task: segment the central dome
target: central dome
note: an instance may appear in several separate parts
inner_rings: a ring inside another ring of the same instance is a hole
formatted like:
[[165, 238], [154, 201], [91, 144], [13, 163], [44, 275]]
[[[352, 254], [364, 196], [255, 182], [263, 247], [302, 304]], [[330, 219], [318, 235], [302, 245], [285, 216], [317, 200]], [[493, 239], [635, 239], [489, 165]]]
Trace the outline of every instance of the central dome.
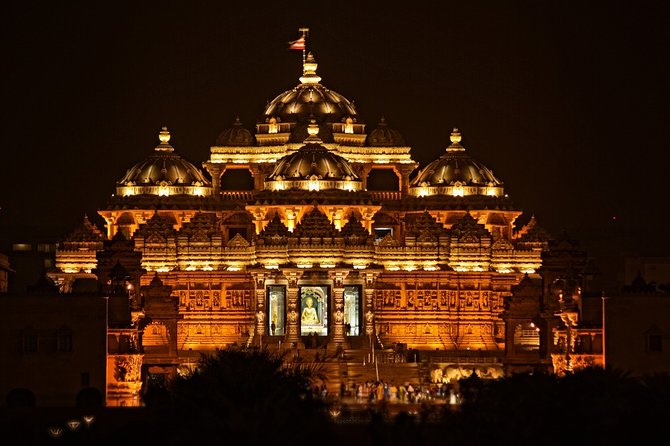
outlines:
[[354, 124], [359, 120], [354, 104], [341, 94], [327, 88], [320, 84], [321, 77], [316, 74], [317, 63], [310, 52], [304, 63], [303, 74], [300, 78], [301, 84], [276, 96], [265, 108], [262, 120], [272, 126], [291, 123], [291, 142], [302, 142], [306, 136], [306, 126], [314, 120], [321, 128], [320, 135], [324, 141], [331, 142], [332, 136], [327, 134], [330, 130], [326, 124]]
[[310, 136], [304, 141], [305, 145], [294, 152], [281, 158], [277, 163], [273, 171], [266, 179], [264, 188], [272, 190], [293, 189], [320, 190], [332, 189], [355, 190], [361, 190], [363, 184], [346, 159], [332, 152], [321, 144], [321, 140], [316, 136], [319, 127], [313, 122], [308, 129]]

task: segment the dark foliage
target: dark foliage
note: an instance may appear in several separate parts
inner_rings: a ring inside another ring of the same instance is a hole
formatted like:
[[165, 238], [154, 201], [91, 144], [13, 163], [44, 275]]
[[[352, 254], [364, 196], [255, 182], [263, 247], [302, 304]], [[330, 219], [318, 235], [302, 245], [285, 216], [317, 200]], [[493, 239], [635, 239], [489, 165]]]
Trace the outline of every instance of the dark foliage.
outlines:
[[560, 445], [570, 442], [589, 445], [638, 444], [643, 440], [659, 439], [664, 427], [663, 420], [670, 416], [670, 378], [667, 374], [636, 379], [619, 370], [592, 367], [561, 377], [545, 374], [519, 374], [495, 381], [465, 382], [466, 393], [471, 398], [464, 402], [460, 411], [442, 425], [444, 437], [462, 444], [475, 444]]
[[162, 389], [156, 387], [146, 397], [147, 408], [155, 413], [154, 422], [134, 434], [135, 438], [142, 437], [155, 441], [159, 438], [169, 444], [183, 444], [216, 439], [223, 442], [233, 441], [242, 445], [264, 445], [288, 441], [295, 445], [312, 444], [328, 444], [333, 437], [325, 403], [311, 394], [311, 384], [318, 375], [318, 369], [308, 366], [285, 367], [282, 356], [265, 350], [229, 347], [209, 356], [202, 356], [197, 370], [188, 376], [176, 378]]

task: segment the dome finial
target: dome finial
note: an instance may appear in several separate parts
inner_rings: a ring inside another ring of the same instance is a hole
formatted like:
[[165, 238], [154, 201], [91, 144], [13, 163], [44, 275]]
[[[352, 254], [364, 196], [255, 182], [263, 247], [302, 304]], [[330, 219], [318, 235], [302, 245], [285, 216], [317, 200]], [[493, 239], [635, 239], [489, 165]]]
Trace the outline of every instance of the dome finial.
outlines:
[[306, 143], [320, 143], [322, 142], [318, 135], [319, 131], [319, 127], [314, 118], [311, 118], [307, 128], [307, 132], [309, 136], [303, 141]]
[[159, 138], [160, 144], [154, 149], [157, 151], [168, 151], [170, 152], [174, 150], [172, 146], [169, 143], [171, 136], [166, 126], [163, 126], [159, 134]]
[[461, 134], [458, 128], [454, 127], [451, 133], [450, 138], [451, 144], [448, 146], [447, 151], [449, 152], [458, 151], [462, 151], [466, 150], [463, 147], [460, 143], [460, 142], [462, 138]]
[[458, 129], [459, 128], [453, 128], [453, 131], [451, 132], [450, 139], [451, 142], [460, 143], [461, 139], [461, 134]]
[[166, 126], [163, 126], [161, 131], [159, 134], [159, 139], [161, 142], [162, 143], [168, 143], [170, 139], [170, 134]]
[[300, 78], [301, 83], [320, 83], [321, 77], [316, 74], [316, 70], [318, 66], [312, 52], [309, 52], [303, 64], [303, 74]]

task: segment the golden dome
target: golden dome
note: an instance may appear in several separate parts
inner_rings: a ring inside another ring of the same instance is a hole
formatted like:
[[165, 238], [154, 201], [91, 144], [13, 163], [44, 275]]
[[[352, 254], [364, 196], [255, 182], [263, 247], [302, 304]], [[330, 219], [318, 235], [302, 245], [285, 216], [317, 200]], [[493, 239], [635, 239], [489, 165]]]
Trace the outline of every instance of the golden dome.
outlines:
[[[308, 53], [304, 66], [303, 75], [300, 79], [300, 84], [294, 88], [280, 94], [268, 103], [263, 113], [263, 122], [270, 122], [271, 118], [277, 122], [298, 124], [293, 130], [292, 142], [300, 142], [304, 139], [306, 126], [313, 118], [318, 124], [327, 123], [342, 123], [349, 117], [355, 122], [358, 118], [354, 104], [342, 95], [321, 85], [320, 78], [316, 73], [317, 64], [312, 53]], [[328, 137], [321, 132], [322, 140], [329, 142]]]
[[211, 184], [200, 170], [177, 154], [169, 143], [170, 135], [166, 127], [163, 127], [159, 135], [160, 142], [151, 155], [128, 170], [126, 174], [117, 183], [117, 194], [122, 196], [146, 194], [151, 195], [197, 195], [202, 196], [211, 195]]
[[316, 123], [311, 123], [308, 127], [309, 136], [305, 139], [305, 145], [294, 152], [281, 158], [277, 163], [273, 171], [266, 179], [264, 188], [272, 190], [293, 189], [319, 190], [332, 189], [355, 190], [361, 190], [363, 184], [346, 159], [332, 152], [321, 144], [321, 140], [316, 136], [318, 129]]
[[416, 177], [410, 182], [410, 195], [418, 196], [435, 195], [450, 195], [455, 196], [476, 195], [503, 196], [503, 183], [495, 177], [491, 170], [471, 157], [460, 143], [462, 134], [455, 127], [450, 136], [451, 143], [446, 150], [446, 153], [420, 170]]

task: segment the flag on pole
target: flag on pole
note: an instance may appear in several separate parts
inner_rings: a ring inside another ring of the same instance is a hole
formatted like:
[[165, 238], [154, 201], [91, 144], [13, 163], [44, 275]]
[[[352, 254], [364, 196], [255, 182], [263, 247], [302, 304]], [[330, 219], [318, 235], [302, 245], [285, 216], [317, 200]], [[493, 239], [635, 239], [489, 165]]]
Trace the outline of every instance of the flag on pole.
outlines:
[[298, 39], [289, 43], [289, 49], [294, 50], [305, 50], [305, 36], [303, 35]]

